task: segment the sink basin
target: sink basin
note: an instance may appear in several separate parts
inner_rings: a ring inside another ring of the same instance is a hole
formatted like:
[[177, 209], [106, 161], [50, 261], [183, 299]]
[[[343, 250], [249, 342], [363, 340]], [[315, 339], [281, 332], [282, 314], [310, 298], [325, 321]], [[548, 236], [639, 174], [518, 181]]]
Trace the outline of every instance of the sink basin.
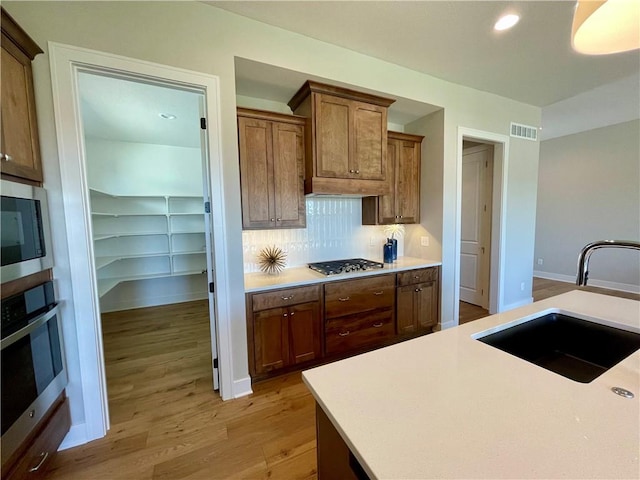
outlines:
[[476, 337], [477, 340], [551, 371], [581, 383], [589, 383], [606, 371], [640, 348], [640, 334], [588, 321], [559, 313], [550, 313], [503, 330], [480, 337]]

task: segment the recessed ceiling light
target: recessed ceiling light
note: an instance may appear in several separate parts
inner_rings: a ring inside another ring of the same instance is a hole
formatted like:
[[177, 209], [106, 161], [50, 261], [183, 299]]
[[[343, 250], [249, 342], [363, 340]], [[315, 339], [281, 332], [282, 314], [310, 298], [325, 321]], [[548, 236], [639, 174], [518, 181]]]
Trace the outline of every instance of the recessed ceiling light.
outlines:
[[171, 120], [173, 120], [177, 118], [176, 115], [165, 113], [160, 113], [159, 116], [164, 119]]
[[498, 20], [494, 26], [494, 29], [500, 31], [506, 30], [512, 27], [517, 24], [520, 18], [517, 14], [508, 14], [503, 16]]

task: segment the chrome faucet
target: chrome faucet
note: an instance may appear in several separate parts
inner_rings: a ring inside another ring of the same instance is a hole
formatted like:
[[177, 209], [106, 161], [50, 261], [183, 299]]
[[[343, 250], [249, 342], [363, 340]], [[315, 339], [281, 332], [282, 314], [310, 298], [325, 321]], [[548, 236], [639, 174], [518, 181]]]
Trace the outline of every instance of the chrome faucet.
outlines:
[[578, 270], [577, 274], [576, 285], [583, 286], [587, 286], [588, 276], [588, 266], [590, 257], [594, 250], [602, 248], [614, 248], [633, 249], [640, 250], [640, 242], [621, 240], [602, 240], [600, 241], [592, 242], [583, 247], [578, 257]]

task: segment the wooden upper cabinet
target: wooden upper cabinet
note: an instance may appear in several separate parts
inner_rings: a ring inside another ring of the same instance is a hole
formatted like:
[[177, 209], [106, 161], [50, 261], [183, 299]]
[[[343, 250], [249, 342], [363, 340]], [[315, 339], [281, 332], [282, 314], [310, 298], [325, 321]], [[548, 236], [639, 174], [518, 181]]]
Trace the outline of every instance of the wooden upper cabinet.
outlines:
[[238, 125], [243, 229], [296, 228], [306, 227], [304, 189], [304, 133], [306, 120], [303, 118], [249, 109], [238, 109]]
[[1, 81], [0, 85], [1, 95], [1, 169], [2, 173], [38, 182], [43, 180], [39, 146], [31, 62], [36, 55], [43, 52], [38, 46], [2, 8], [1, 13]]
[[362, 211], [363, 224], [370, 225], [404, 223], [402, 224], [419, 223], [421, 146], [423, 136], [413, 135], [389, 131], [388, 135], [387, 154], [387, 171], [393, 186], [391, 194], [375, 197], [367, 197], [362, 200]]
[[291, 100], [289, 105], [294, 113], [310, 118], [310, 127], [306, 135], [305, 194], [335, 194], [380, 195], [390, 192], [390, 184], [387, 177], [387, 108], [394, 100], [333, 86], [307, 81]]

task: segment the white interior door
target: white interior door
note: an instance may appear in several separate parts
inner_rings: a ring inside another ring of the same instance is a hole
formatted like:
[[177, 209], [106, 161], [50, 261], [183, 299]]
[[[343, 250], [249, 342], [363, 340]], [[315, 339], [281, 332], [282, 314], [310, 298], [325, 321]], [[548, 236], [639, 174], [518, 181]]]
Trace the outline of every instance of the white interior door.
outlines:
[[489, 301], [489, 290], [491, 210], [492, 147], [488, 145], [465, 149], [462, 161], [461, 237], [460, 262], [460, 299], [465, 302], [481, 306], [488, 309]]
[[217, 323], [215, 285], [215, 263], [213, 235], [213, 228], [211, 202], [211, 188], [209, 180], [210, 176], [207, 128], [206, 101], [203, 94], [200, 100], [201, 130], [200, 135], [201, 143], [203, 190], [205, 217], [205, 235], [207, 267], [208, 294], [209, 308], [211, 341], [213, 386], [214, 390], [219, 390], [218, 346]]

